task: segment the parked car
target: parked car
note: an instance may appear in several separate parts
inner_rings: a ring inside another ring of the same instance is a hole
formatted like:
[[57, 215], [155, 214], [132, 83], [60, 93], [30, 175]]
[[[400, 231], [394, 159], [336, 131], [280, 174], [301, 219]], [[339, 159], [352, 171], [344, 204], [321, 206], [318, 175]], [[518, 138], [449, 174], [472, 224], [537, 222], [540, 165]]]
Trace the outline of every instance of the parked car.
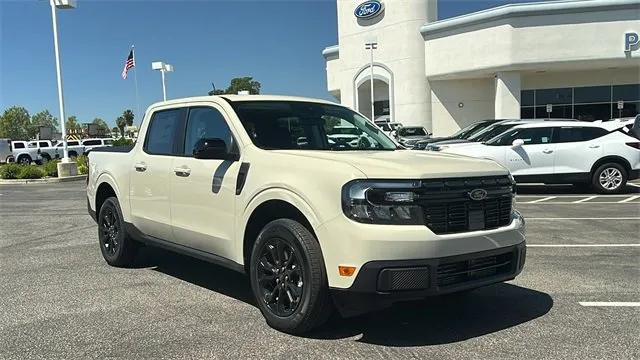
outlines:
[[[48, 161], [54, 159], [60, 159], [64, 157], [64, 142], [59, 140], [56, 144], [48, 147], [40, 148], [42, 155], [43, 161]], [[85, 153], [85, 146], [81, 144], [79, 140], [67, 140], [67, 149], [69, 158], [74, 158]]]
[[5, 138], [0, 138], [0, 162], [8, 163], [13, 161], [12, 149], [11, 146], [11, 139]]
[[544, 121], [578, 121], [571, 119], [509, 119], [500, 121], [488, 126], [465, 139], [459, 139], [439, 141], [429, 144], [425, 147], [425, 150], [438, 151], [451, 147], [464, 146], [481, 142], [486, 141], [506, 131], [519, 124], [539, 122]]
[[[135, 145], [96, 148], [89, 153], [86, 194], [89, 215], [96, 221], [100, 250], [105, 261], [112, 266], [126, 266], [134, 260], [140, 244], [155, 245], [230, 268], [248, 275], [256, 304], [270, 326], [288, 333], [301, 334], [324, 323], [334, 309], [346, 317], [385, 307], [395, 302], [464, 291], [516, 278], [524, 268], [526, 251], [524, 219], [515, 208], [515, 183], [507, 170], [493, 161], [437, 153], [398, 151], [398, 145], [364, 116], [347, 107], [324, 100], [268, 95], [222, 95], [178, 99], [152, 104], [146, 112]], [[344, 149], [330, 145], [324, 129], [327, 115], [353, 125], [376, 142]]]
[[626, 181], [640, 178], [640, 140], [630, 135], [625, 123], [619, 122], [530, 122], [515, 126], [511, 129], [483, 143], [442, 149], [442, 153], [464, 155], [472, 157], [493, 160], [510, 170], [518, 183], [575, 184], [581, 186], [587, 184], [594, 188], [597, 192], [607, 194], [619, 192], [625, 187]]
[[25, 165], [29, 165], [33, 162], [37, 164], [42, 164], [42, 159], [41, 152], [40, 148], [28, 146], [28, 141], [24, 141], [11, 141], [12, 153], [12, 157], [14, 161]]
[[487, 127], [491, 125], [504, 120], [505, 119], [488, 119], [475, 122], [459, 130], [453, 134], [449, 136], [437, 137], [430, 137], [426, 139], [420, 140], [416, 142], [412, 149], [417, 150], [424, 150], [428, 144], [442, 141], [451, 140], [462, 140], [466, 139], [475, 134], [481, 131]]
[[108, 146], [112, 146], [115, 139], [111, 138], [88, 138], [82, 140], [82, 146], [84, 146], [84, 150], [83, 150], [85, 155], [94, 148]]
[[427, 129], [422, 126], [403, 126], [398, 128], [393, 135], [398, 142], [400, 144], [411, 149], [415, 143], [421, 140], [429, 138], [430, 134]]

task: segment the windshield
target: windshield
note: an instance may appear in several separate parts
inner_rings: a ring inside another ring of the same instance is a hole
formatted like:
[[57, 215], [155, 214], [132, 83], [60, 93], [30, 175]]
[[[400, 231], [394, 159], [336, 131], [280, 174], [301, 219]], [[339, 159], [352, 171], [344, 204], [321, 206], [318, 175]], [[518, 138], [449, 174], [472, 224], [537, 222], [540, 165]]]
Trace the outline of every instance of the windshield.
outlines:
[[516, 124], [504, 124], [502, 125], [494, 125], [490, 126], [479, 132], [469, 137], [467, 140], [475, 142], [484, 141], [492, 138], [495, 136], [500, 134], [516, 125]]
[[311, 102], [289, 101], [235, 101], [231, 103], [245, 129], [255, 145], [263, 149], [274, 150], [286, 149], [311, 150], [397, 150], [397, 145], [376, 126], [366, 118], [343, 106]]
[[426, 136], [427, 134], [424, 128], [420, 127], [403, 127], [399, 129], [398, 128], [397, 134], [400, 136]]

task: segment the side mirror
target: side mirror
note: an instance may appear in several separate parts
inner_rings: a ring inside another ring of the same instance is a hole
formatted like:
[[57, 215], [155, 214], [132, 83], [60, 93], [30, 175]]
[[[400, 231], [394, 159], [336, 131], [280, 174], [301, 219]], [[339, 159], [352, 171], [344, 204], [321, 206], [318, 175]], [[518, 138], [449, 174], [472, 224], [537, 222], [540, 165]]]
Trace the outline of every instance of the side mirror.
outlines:
[[524, 145], [524, 140], [520, 139], [517, 139], [513, 141], [512, 146], [514, 148], [520, 147], [520, 146]]
[[225, 160], [236, 161], [238, 157], [236, 153], [231, 152], [227, 151], [228, 147], [225, 141], [219, 138], [204, 138], [197, 141], [194, 147], [193, 151], [193, 155], [198, 159]]

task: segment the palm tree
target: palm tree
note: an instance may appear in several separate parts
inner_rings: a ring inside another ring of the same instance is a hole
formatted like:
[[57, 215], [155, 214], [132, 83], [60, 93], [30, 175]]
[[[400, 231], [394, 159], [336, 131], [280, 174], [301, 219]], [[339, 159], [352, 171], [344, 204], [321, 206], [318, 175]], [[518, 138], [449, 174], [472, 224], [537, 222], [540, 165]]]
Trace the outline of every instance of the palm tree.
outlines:
[[128, 109], [124, 111], [122, 116], [125, 120], [126, 124], [126, 126], [133, 126], [135, 116], [133, 112], [129, 109]]
[[127, 126], [124, 116], [119, 116], [116, 120], [116, 125], [120, 131], [121, 138], [124, 138], [125, 131], [124, 131], [126, 124]]

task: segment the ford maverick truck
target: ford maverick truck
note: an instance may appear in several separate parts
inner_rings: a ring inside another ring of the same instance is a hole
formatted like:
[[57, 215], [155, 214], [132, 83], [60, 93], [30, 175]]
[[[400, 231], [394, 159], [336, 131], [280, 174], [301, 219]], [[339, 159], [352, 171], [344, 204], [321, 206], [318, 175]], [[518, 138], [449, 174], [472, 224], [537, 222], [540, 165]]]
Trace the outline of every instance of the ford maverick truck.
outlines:
[[[395, 302], [462, 292], [513, 279], [521, 273], [526, 259], [525, 220], [515, 208], [515, 182], [507, 169], [490, 160], [403, 149], [364, 116], [347, 107], [327, 101], [294, 97], [257, 95], [224, 95], [178, 99], [152, 104], [146, 112], [137, 141], [133, 145], [96, 148], [88, 154], [87, 209], [97, 224], [100, 249], [105, 261], [112, 266], [127, 266], [135, 261], [137, 251], [142, 245], [157, 246], [246, 273], [258, 306], [268, 325], [286, 333], [299, 334], [322, 325], [333, 310], [345, 317], [383, 308]], [[327, 135], [337, 126], [351, 126], [357, 128], [357, 142], [330, 142]]]

